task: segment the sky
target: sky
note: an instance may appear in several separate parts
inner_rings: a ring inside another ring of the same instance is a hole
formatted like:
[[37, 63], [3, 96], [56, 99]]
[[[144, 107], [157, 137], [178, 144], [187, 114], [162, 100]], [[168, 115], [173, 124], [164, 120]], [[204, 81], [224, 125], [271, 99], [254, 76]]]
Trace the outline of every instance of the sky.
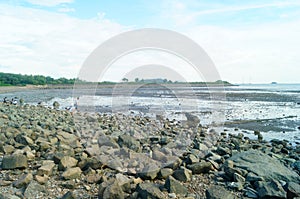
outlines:
[[[144, 28], [157, 28], [175, 31], [188, 37], [200, 45], [212, 60], [216, 67], [221, 79], [234, 83], [269, 83], [275, 81], [281, 83], [300, 83], [300, 0], [254, 0], [250, 1], [234, 0], [125, 0], [114, 1], [100, 0], [0, 0], [0, 72], [5, 72], [25, 74], [38, 74], [55, 77], [65, 77], [70, 78], [77, 77], [85, 60], [97, 47], [107, 40], [124, 32]], [[177, 57], [164, 52], [142, 51], [123, 56], [108, 68], [101, 80], [119, 81], [128, 74], [134, 78], [133, 70], [146, 65], [148, 70], [150, 64], [166, 66], [175, 71], [188, 81], [200, 81], [206, 78], [195, 74], [191, 65]], [[154, 78], [155, 74], [148, 76], [149, 72], [144, 72], [141, 78]]]

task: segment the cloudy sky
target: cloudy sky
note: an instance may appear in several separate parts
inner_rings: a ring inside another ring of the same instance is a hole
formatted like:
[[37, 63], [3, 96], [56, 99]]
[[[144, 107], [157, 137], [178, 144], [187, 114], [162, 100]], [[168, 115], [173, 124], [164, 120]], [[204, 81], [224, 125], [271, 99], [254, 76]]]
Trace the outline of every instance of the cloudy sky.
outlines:
[[[163, 28], [176, 31], [187, 36], [199, 44], [212, 59], [222, 79], [235, 83], [269, 83], [273, 81], [285, 83], [300, 83], [300, 0], [277, 1], [273, 0], [254, 0], [250, 1], [228, 0], [151, 0], [123, 0], [118, 1], [96, 0], [0, 0], [0, 71], [25, 74], [36, 74], [49, 75], [55, 77], [77, 77], [83, 62], [92, 51], [103, 42], [112, 37], [124, 32], [141, 28]], [[195, 81], [199, 80], [192, 71], [187, 69], [189, 65], [176, 57], [157, 52], [137, 52], [120, 59], [108, 70], [104, 79], [116, 81], [140, 65], [158, 64], [172, 67], [189, 81]]]

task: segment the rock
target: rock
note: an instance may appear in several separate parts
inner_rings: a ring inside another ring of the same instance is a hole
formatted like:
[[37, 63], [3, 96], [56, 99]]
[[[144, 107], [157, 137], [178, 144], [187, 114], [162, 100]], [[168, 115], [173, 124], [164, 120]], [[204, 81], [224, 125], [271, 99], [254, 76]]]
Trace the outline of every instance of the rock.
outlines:
[[107, 137], [104, 133], [100, 133], [99, 137], [97, 142], [98, 142], [99, 147], [106, 146], [114, 148], [119, 148], [119, 146], [116, 141], [112, 138], [108, 136]]
[[76, 199], [75, 195], [72, 193], [74, 192], [68, 191], [66, 194], [65, 193], [61, 199]]
[[152, 183], [140, 183], [142, 184], [138, 184], [136, 191], [138, 192], [138, 197], [140, 197], [142, 199], [148, 199], [152, 198], [159, 199], [163, 199], [165, 198], [164, 195], [156, 185]]
[[235, 182], [239, 182], [243, 184], [245, 183], [245, 178], [239, 174], [238, 173], [234, 173], [234, 174], [233, 178]]
[[26, 174], [21, 175], [21, 176], [18, 180], [13, 183], [13, 186], [17, 188], [20, 188], [25, 186], [30, 183], [30, 182], [33, 178], [32, 174], [30, 173]]
[[120, 173], [119, 173], [117, 174], [116, 175], [116, 180], [118, 184], [122, 189], [125, 192], [129, 192], [131, 191], [131, 187], [130, 184], [131, 180], [126, 176]]
[[156, 178], [159, 171], [160, 171], [159, 167], [155, 164], [153, 163], [148, 164], [150, 165], [145, 166], [141, 173], [140, 172], [139, 176], [144, 179], [148, 179], [152, 180]]
[[218, 185], [214, 185], [212, 186], [208, 189], [206, 191], [206, 195], [207, 199], [233, 199], [234, 197], [234, 196], [231, 192], [227, 190], [223, 187]]
[[44, 175], [51, 176], [54, 168], [55, 166], [54, 162], [50, 162], [46, 163], [45, 165], [43, 165], [38, 169], [37, 174], [41, 176]]
[[220, 145], [217, 149], [217, 151], [216, 151], [218, 154], [223, 156], [224, 155], [231, 154], [231, 153], [230, 149], [226, 147], [227, 148], [223, 147], [220, 147]]
[[193, 154], [189, 154], [188, 158], [187, 159], [188, 164], [193, 164], [199, 162], [199, 158], [197, 157]]
[[166, 181], [164, 187], [165, 185], [165, 188], [169, 191], [167, 192], [172, 193], [186, 195], [188, 192], [187, 188], [184, 186], [178, 181], [173, 177], [171, 176], [169, 176]]
[[127, 147], [127, 148], [132, 150], [136, 152], [141, 152], [140, 142], [138, 141], [133, 137], [129, 135], [125, 134], [124, 134], [120, 136], [119, 135], [118, 143], [120, 146], [121, 147]]
[[123, 199], [125, 198], [124, 193], [122, 189], [118, 184], [116, 180], [114, 182], [106, 187], [101, 198], [99, 195], [99, 198], [108, 199]]
[[4, 156], [2, 162], [2, 169], [23, 169], [28, 167], [28, 163], [27, 158], [25, 155], [17, 154], [15, 155]]
[[296, 183], [292, 182], [289, 182], [287, 185], [287, 199], [293, 199], [295, 197], [300, 197], [300, 185]]
[[249, 187], [248, 186], [245, 190], [244, 195], [249, 198], [258, 198], [258, 194], [257, 191]]
[[243, 184], [240, 182], [231, 182], [226, 185], [231, 189], [233, 189], [239, 191], [243, 189]]
[[278, 181], [273, 180], [269, 182], [258, 182], [257, 185], [258, 188], [255, 190], [258, 192], [259, 198], [273, 198], [282, 199], [286, 198], [286, 193]]
[[58, 168], [60, 169], [58, 170], [66, 170], [68, 168], [75, 167], [77, 165], [78, 161], [78, 160], [72, 157], [68, 156], [63, 156], [65, 157], [61, 158]]
[[17, 135], [15, 139], [16, 141], [17, 142], [24, 145], [32, 146], [34, 143], [32, 139], [30, 137], [24, 136], [20, 134], [18, 135]]
[[16, 149], [11, 145], [4, 145], [3, 148], [3, 152], [6, 154], [10, 154]]
[[250, 182], [263, 181], [264, 181], [264, 178], [256, 175], [257, 174], [255, 174], [251, 172], [249, 173], [248, 173], [246, 177], [246, 181]]
[[292, 164], [292, 165], [294, 169], [300, 173], [300, 161], [299, 160], [295, 162]]
[[21, 198], [15, 195], [8, 194], [0, 193], [0, 199], [19, 199]]
[[49, 178], [47, 175], [39, 176], [41, 175], [37, 175], [36, 174], [35, 179], [39, 184], [43, 184], [47, 183], [47, 182]]
[[175, 170], [172, 176], [176, 179], [183, 182], [191, 181], [192, 175], [192, 171], [188, 169], [184, 168], [176, 170]]
[[172, 169], [168, 168], [162, 168], [160, 171], [159, 176], [164, 179], [165, 179], [169, 176], [173, 174], [174, 171]]
[[187, 166], [187, 168], [191, 170], [193, 174], [195, 174], [208, 173], [212, 168], [212, 166], [210, 162], [201, 161], [201, 162], [190, 165]]
[[80, 168], [79, 167], [75, 167], [73, 168], [68, 168], [64, 173], [63, 171], [62, 177], [67, 180], [78, 178], [79, 178], [82, 172]]
[[53, 108], [58, 109], [59, 109], [60, 104], [56, 101], [54, 101], [53, 104]]
[[45, 187], [39, 184], [35, 181], [31, 181], [27, 187], [24, 193], [24, 196], [27, 198], [46, 198], [47, 191]]
[[261, 177], [262, 177], [267, 181], [275, 180], [279, 181], [281, 180], [289, 182], [289, 181], [300, 182], [300, 179], [297, 173], [286, 167], [279, 161], [277, 159], [273, 158], [268, 155], [261, 152], [257, 150], [254, 150], [250, 149], [252, 150], [242, 152], [234, 155], [230, 158], [228, 159], [234, 162], [234, 167], [244, 169], [248, 171], [256, 174]]

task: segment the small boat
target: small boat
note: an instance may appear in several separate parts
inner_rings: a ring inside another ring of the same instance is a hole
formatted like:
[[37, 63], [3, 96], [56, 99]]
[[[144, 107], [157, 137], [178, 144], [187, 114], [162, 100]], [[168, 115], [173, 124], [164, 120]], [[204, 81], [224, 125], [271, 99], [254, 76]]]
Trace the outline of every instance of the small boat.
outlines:
[[273, 83], [270, 83], [274, 85], [278, 83], [276, 82], [272, 82]]

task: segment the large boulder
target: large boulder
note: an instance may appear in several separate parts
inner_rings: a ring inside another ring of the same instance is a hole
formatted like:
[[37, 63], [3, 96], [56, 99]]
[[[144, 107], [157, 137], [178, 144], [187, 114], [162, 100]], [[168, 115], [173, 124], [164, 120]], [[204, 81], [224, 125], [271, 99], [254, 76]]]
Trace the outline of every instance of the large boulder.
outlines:
[[279, 181], [282, 180], [288, 182], [300, 182], [300, 179], [298, 174], [292, 170], [285, 166], [278, 160], [269, 156], [269, 155], [263, 153], [257, 150], [248, 150], [250, 151], [245, 151], [234, 155], [225, 162], [225, 164], [231, 161], [233, 161], [234, 168], [245, 170], [247, 170], [249, 174], [251, 172], [260, 177], [262, 177], [267, 181], [275, 180]]
[[218, 185], [213, 185], [215, 186], [212, 186], [208, 189], [206, 191], [206, 195], [207, 199], [231, 199], [235, 198], [233, 194], [229, 191], [227, 190], [223, 187]]
[[17, 155], [4, 156], [2, 162], [2, 169], [23, 169], [28, 167], [27, 157], [25, 155], [19, 154], [15, 154]]

